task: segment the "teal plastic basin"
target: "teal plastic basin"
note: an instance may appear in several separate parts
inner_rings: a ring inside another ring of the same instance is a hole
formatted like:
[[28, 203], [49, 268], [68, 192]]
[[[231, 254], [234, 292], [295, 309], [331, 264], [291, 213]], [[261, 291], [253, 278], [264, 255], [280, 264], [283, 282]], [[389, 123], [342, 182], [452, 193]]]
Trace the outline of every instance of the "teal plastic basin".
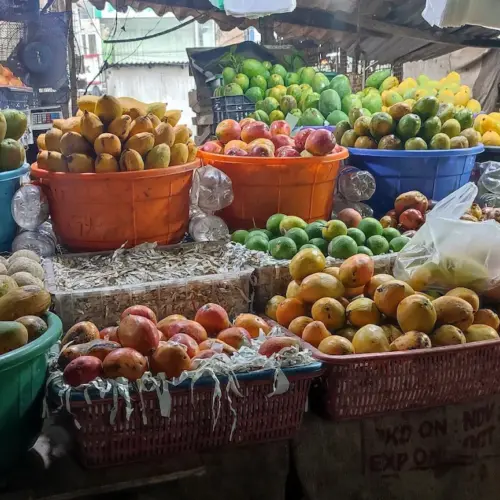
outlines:
[[47, 371], [47, 354], [49, 350], [60, 338], [62, 331], [62, 323], [57, 315], [47, 313], [48, 329], [42, 336], [19, 349], [0, 356], [0, 477], [15, 465], [35, 442], [41, 429], [42, 423], [42, 407]]

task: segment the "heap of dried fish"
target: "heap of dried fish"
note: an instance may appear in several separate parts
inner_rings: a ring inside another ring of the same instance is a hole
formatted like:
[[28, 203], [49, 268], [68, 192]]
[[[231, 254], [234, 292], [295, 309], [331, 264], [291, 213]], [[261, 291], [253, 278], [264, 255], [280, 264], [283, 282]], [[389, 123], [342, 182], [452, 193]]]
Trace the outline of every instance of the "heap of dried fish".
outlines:
[[60, 255], [52, 258], [54, 284], [58, 291], [84, 290], [168, 281], [191, 277], [232, 273], [270, 265], [274, 266], [278, 261], [264, 253], [249, 250], [242, 246], [228, 243], [195, 243], [182, 245], [169, 249], [157, 249], [155, 245], [146, 244], [130, 249], [119, 249], [113, 253], [74, 255]]

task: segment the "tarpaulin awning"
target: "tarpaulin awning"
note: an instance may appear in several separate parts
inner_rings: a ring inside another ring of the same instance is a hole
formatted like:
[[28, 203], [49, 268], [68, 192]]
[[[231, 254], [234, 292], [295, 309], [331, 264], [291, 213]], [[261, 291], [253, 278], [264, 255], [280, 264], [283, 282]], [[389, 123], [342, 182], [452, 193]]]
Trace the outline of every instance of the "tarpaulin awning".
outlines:
[[[421, 16], [426, 0], [297, 0], [297, 7], [294, 12], [272, 16], [274, 23], [274, 31], [287, 43], [295, 43], [299, 40], [313, 40], [319, 44], [330, 44], [334, 47], [341, 47], [351, 55], [358, 51], [368, 60], [376, 60], [380, 63], [391, 63], [434, 58], [466, 46], [485, 47], [500, 47], [499, 31], [475, 26], [467, 26], [450, 29], [440, 29], [429, 25]], [[119, 11], [125, 12], [129, 6], [138, 11], [150, 8], [159, 16], [171, 11], [180, 21], [193, 16], [201, 23], [213, 19], [223, 31], [228, 31], [236, 28], [245, 29], [251, 26], [258, 27], [259, 21], [228, 16], [223, 12], [214, 8], [208, 0], [163, 0], [149, 1], [127, 0], [110, 0], [111, 4]], [[105, 0], [90, 0], [99, 10], [104, 8]]]

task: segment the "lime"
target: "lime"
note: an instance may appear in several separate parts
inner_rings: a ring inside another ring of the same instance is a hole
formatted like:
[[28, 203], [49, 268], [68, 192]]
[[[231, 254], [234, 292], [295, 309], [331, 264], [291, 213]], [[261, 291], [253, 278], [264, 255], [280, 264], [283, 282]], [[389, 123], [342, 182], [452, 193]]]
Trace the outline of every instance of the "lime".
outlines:
[[226, 67], [222, 72], [223, 82], [224, 80], [224, 85], [227, 85], [233, 82], [233, 81], [236, 76], [236, 71], [231, 67]]
[[245, 245], [249, 240], [249, 239], [255, 236], [259, 236], [263, 238], [268, 241], [269, 241], [269, 237], [268, 236], [263, 230], [257, 229], [252, 229], [254, 230], [250, 230], [245, 240]]
[[301, 248], [301, 247], [309, 242], [309, 238], [305, 230], [298, 227], [294, 227], [285, 233], [285, 236], [293, 240], [296, 244], [297, 248]]
[[305, 231], [307, 234], [310, 240], [314, 238], [322, 238], [322, 228], [324, 227], [325, 223], [320, 221], [314, 221], [306, 226]]
[[389, 252], [389, 243], [383, 236], [375, 235], [368, 238], [367, 243], [368, 248], [372, 251], [374, 255], [379, 255], [384, 254]]
[[311, 248], [319, 250], [319, 249], [316, 245], [309, 243], [306, 244], [301, 247], [300, 246], [300, 250], [307, 249], [307, 248]]
[[255, 233], [246, 241], [245, 245], [247, 249], [252, 250], [258, 251], [267, 252], [269, 243], [266, 237]]
[[297, 247], [294, 241], [286, 236], [282, 236], [274, 239], [269, 244], [269, 250], [273, 258], [281, 260], [288, 260], [292, 258], [297, 252]]
[[328, 252], [331, 257], [343, 259], [349, 258], [357, 253], [358, 249], [356, 242], [350, 237], [345, 235], [341, 235], [334, 238], [330, 243], [328, 248]]
[[325, 240], [331, 241], [336, 237], [342, 235], [347, 235], [347, 228], [344, 222], [337, 220], [330, 220], [322, 230], [322, 235]]
[[283, 112], [279, 110], [275, 110], [271, 112], [269, 116], [269, 119], [271, 123], [275, 121], [284, 120], [285, 117]]
[[402, 235], [400, 233], [396, 228], [391, 227], [383, 228], [383, 232], [382, 236], [389, 242], [393, 239]]
[[369, 256], [373, 256], [373, 252], [367, 247], [365, 246], [358, 246], [357, 254], [364, 254]]
[[273, 215], [267, 220], [266, 225], [266, 229], [272, 233], [274, 235], [280, 235], [280, 223], [286, 216], [287, 215], [278, 213]]
[[400, 236], [393, 238], [390, 242], [390, 249], [395, 252], [397, 252], [401, 251], [404, 247], [410, 240], [411, 239], [405, 236]]
[[358, 246], [360, 246], [364, 244], [366, 240], [365, 234], [360, 230], [356, 228], [349, 228], [347, 231], [347, 235], [353, 239], [355, 239], [354, 240]]
[[357, 227], [360, 230], [365, 234], [366, 238], [370, 238], [371, 236], [378, 235], [383, 235], [383, 228], [379, 221], [373, 218], [363, 218]]
[[249, 234], [249, 232], [245, 230], [238, 230], [233, 233], [230, 240], [236, 243], [244, 244]]
[[328, 255], [328, 242], [322, 238], [312, 238], [309, 243], [317, 247], [325, 256]]
[[283, 235], [292, 228], [297, 227], [303, 229], [308, 225], [304, 220], [299, 217], [293, 216], [285, 216], [280, 223], [280, 233]]

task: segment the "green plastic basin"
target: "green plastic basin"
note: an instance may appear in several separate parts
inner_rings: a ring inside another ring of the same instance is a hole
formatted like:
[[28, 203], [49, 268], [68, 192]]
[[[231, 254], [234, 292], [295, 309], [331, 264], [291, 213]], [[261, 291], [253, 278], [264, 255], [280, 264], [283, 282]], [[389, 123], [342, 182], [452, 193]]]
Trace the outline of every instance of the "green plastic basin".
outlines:
[[47, 313], [48, 329], [42, 336], [19, 349], [0, 356], [0, 476], [4, 474], [19, 461], [33, 444], [37, 438], [42, 426], [42, 408], [47, 370], [47, 352], [60, 338], [62, 331], [62, 323], [58, 316]]

